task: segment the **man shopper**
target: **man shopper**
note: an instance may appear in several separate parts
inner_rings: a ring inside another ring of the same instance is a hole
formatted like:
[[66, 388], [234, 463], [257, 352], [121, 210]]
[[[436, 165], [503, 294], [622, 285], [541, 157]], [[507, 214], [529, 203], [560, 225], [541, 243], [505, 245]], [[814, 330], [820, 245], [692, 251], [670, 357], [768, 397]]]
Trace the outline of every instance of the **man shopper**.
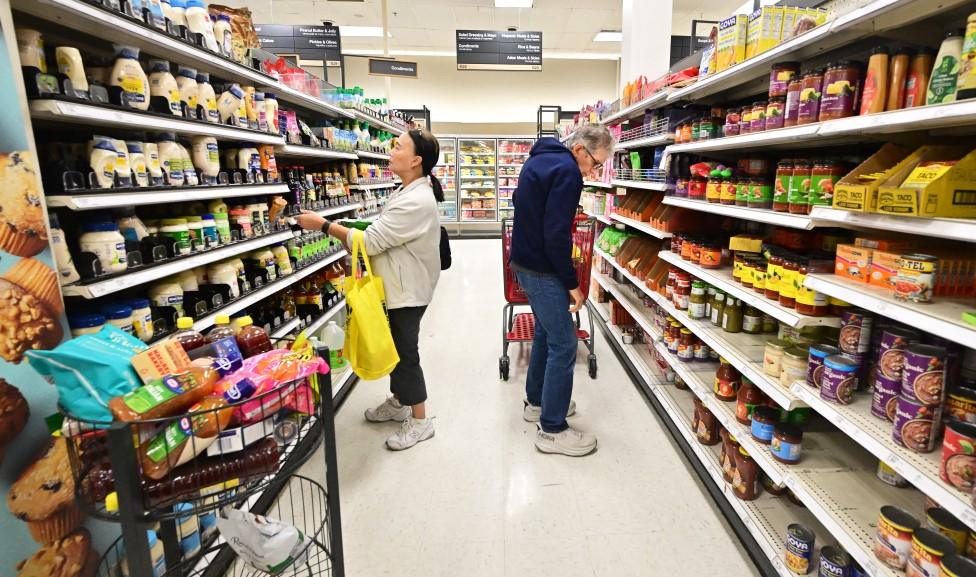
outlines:
[[585, 297], [580, 288], [572, 259], [573, 245], [572, 230], [583, 186], [583, 177], [600, 171], [612, 152], [613, 138], [604, 126], [588, 124], [579, 128], [566, 146], [552, 138], [542, 138], [533, 147], [521, 171], [517, 190], [514, 195], [514, 222], [510, 264], [527, 296], [535, 318], [535, 333], [527, 375], [523, 419], [538, 423], [535, 445], [542, 452], [578, 456], [587, 455], [596, 449], [597, 441], [595, 435], [570, 427], [566, 419], [576, 411], [571, 399], [578, 342], [573, 315], [584, 305]]

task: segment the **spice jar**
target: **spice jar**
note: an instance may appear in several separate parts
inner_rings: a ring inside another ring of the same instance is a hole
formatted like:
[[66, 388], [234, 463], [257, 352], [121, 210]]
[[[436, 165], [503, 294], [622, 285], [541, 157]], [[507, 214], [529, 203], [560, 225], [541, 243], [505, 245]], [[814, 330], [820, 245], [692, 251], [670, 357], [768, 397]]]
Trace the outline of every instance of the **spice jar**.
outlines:
[[733, 483], [732, 483], [734, 494], [740, 499], [749, 501], [758, 498], [760, 490], [759, 468], [754, 459], [744, 449], [740, 447], [739, 452], [736, 456], [736, 467], [733, 477]]
[[704, 445], [714, 445], [721, 442], [719, 434], [720, 423], [713, 413], [703, 405], [698, 408], [698, 425], [696, 429], [696, 436], [699, 442]]
[[826, 316], [829, 312], [829, 296], [823, 293], [818, 292], [805, 286], [805, 280], [808, 273], [809, 260], [804, 259], [799, 262], [799, 268], [796, 274], [796, 279], [795, 284], [797, 287], [795, 299], [795, 308], [798, 313], [813, 316]]
[[789, 83], [799, 75], [800, 66], [800, 62], [781, 62], [773, 65], [770, 73], [769, 90], [768, 94], [770, 98], [781, 97], [786, 97], [788, 90]]
[[855, 105], [858, 99], [860, 89], [862, 68], [860, 63], [847, 60], [841, 60], [829, 65], [824, 73], [823, 82], [823, 93], [819, 113], [819, 120], [823, 121], [849, 117], [855, 115]]
[[693, 319], [700, 319], [705, 318], [707, 305], [705, 282], [698, 280], [692, 282], [689, 300], [688, 314]]
[[778, 411], [770, 407], [764, 407], [756, 407], [753, 413], [750, 428], [750, 435], [757, 441], [763, 444], [770, 444], [773, 438], [774, 429], [778, 423]]
[[809, 214], [809, 192], [811, 184], [812, 172], [812, 165], [809, 161], [803, 160], [795, 160], [794, 165], [793, 172], [790, 179], [790, 187], [788, 190], [788, 209], [791, 214]]
[[778, 162], [775, 177], [775, 185], [772, 206], [773, 210], [779, 212], [789, 212], [789, 200], [790, 182], [793, 176], [794, 164], [792, 159], [783, 159]]
[[737, 421], [745, 425], [751, 425], [752, 414], [756, 407], [766, 405], [768, 400], [765, 394], [747, 378], [743, 377], [737, 394], [736, 417]]
[[814, 163], [811, 172], [811, 183], [808, 198], [808, 202], [810, 206], [831, 206], [833, 201], [834, 187], [837, 182], [843, 177], [846, 171], [843, 165], [836, 161], [827, 159], [825, 160], [819, 160]]
[[706, 269], [717, 269], [721, 267], [722, 255], [722, 246], [713, 241], [704, 241], [701, 247], [701, 251], [699, 265]]
[[677, 357], [684, 362], [690, 362], [694, 360], [694, 349], [695, 337], [690, 330], [686, 328], [682, 328], [679, 335], [677, 353]]
[[800, 461], [801, 453], [802, 439], [803, 435], [802, 430], [795, 426], [790, 424], [781, 423], [776, 425], [770, 449], [773, 458], [782, 463], [787, 464], [795, 464]]
[[748, 334], [761, 334], [763, 325], [762, 313], [756, 308], [752, 306], [747, 306], [743, 312], [742, 331]]
[[795, 301], [796, 293], [795, 278], [799, 268], [799, 264], [794, 256], [784, 256], [780, 277], [777, 282], [779, 297], [779, 304], [786, 308], [795, 308]]
[[794, 77], [789, 84], [785, 102], [784, 127], [791, 127], [797, 125], [799, 112], [799, 104], [802, 87], [802, 80], [798, 77]]
[[739, 135], [740, 133], [741, 109], [737, 108], [730, 108], [727, 112], [725, 118], [725, 123], [723, 127], [723, 135], [727, 137]]
[[779, 378], [779, 382], [782, 387], [789, 389], [793, 382], [806, 380], [808, 365], [808, 350], [800, 347], [789, 347], [784, 352], [781, 364], [781, 373]]
[[741, 376], [738, 370], [733, 367], [726, 359], [720, 357], [720, 365], [716, 372], [713, 388], [713, 394], [720, 400], [728, 402], [736, 400], [738, 390], [741, 384]]
[[819, 121], [820, 104], [822, 97], [822, 85], [824, 70], [820, 68], [807, 72], [802, 76], [797, 117], [797, 125], [803, 125]]
[[784, 127], [785, 123], [786, 101], [785, 97], [771, 97], [767, 104], [765, 111], [765, 130], [771, 130]]
[[765, 130], [765, 124], [767, 101], [757, 101], [753, 103], [750, 127], [750, 132], [760, 132]]
[[729, 179], [724, 181], [720, 185], [720, 203], [724, 205], [735, 205], [736, 203], [738, 185], [738, 181], [734, 179]]
[[789, 347], [789, 343], [783, 340], [774, 338], [767, 341], [764, 348], [763, 369], [764, 374], [778, 379], [781, 375], [782, 370], [781, 367], [782, 360], [785, 350]]

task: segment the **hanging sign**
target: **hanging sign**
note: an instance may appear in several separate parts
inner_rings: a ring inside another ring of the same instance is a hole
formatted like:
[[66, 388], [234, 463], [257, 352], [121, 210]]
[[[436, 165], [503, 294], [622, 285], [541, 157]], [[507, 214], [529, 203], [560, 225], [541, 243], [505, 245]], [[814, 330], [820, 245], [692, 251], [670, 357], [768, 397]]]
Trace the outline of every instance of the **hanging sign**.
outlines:
[[369, 70], [369, 74], [376, 76], [387, 76], [401, 78], [407, 78], [418, 79], [418, 66], [416, 62], [411, 62], [386, 59], [368, 58]]
[[487, 70], [542, 71], [542, 32], [456, 30], [457, 70]]
[[341, 38], [339, 26], [321, 25], [288, 25], [256, 24], [255, 28], [260, 44], [263, 49], [276, 54], [293, 54], [305, 59], [323, 60], [328, 67], [341, 67]]

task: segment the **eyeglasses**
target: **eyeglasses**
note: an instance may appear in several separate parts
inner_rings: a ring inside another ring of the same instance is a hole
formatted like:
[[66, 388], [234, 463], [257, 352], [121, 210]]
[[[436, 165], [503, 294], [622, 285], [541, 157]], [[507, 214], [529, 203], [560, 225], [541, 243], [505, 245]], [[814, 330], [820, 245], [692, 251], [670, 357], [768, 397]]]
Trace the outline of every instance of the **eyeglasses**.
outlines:
[[581, 145], [586, 152], [590, 158], [593, 163], [593, 171], [600, 171], [604, 166], [605, 162], [599, 162], [588, 148], [584, 145]]

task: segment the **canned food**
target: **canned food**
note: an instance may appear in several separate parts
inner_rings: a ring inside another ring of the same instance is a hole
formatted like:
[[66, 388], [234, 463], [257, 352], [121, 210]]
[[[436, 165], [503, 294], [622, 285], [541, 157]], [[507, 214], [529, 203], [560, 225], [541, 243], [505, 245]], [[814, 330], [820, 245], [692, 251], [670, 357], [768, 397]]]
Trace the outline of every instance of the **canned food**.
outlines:
[[877, 528], [875, 555], [879, 560], [890, 567], [897, 569], [903, 569], [907, 566], [912, 547], [912, 538], [915, 531], [919, 528], [920, 524], [912, 515], [901, 509], [893, 506], [888, 505], [882, 507]]
[[763, 487], [765, 491], [774, 496], [782, 496], [788, 491], [787, 486], [783, 483], [777, 483], [770, 478], [767, 474], [763, 473], [761, 481]]
[[906, 577], [930, 577], [939, 574], [942, 558], [953, 553], [954, 549], [954, 544], [950, 539], [938, 532], [925, 528], [920, 528], [914, 532], [910, 556], [906, 572]]
[[860, 309], [853, 309], [843, 312], [839, 340], [839, 347], [844, 354], [864, 354], [869, 350], [871, 330], [873, 319], [867, 312]]
[[895, 278], [895, 298], [902, 300], [919, 303], [930, 302], [934, 283], [938, 260], [936, 256], [921, 254], [900, 255], [898, 272]]
[[819, 388], [822, 384], [824, 361], [828, 356], [841, 355], [840, 349], [831, 345], [825, 344], [810, 345], [808, 359], [807, 384]]
[[919, 404], [903, 397], [898, 397], [896, 415], [893, 431], [893, 440], [898, 444], [917, 452], [926, 453], [933, 451], [935, 447], [935, 442], [938, 437], [938, 428], [941, 422], [941, 407]]
[[903, 350], [920, 338], [917, 332], [897, 327], [888, 327], [881, 332], [877, 369], [890, 379], [901, 379], [904, 362], [904, 355]]
[[924, 405], [936, 405], [942, 402], [944, 393], [946, 360], [948, 355], [946, 348], [928, 345], [916, 344], [907, 348], [904, 352], [905, 357], [902, 381], [902, 395]]
[[958, 555], [949, 555], [942, 558], [939, 577], [976, 577], [976, 562]]
[[889, 485], [900, 488], [907, 487], [909, 484], [905, 478], [903, 477], [887, 464], [879, 460], [879, 463], [876, 475], [880, 480]]
[[964, 387], [958, 387], [949, 392], [947, 397], [945, 413], [945, 420], [950, 421], [963, 422], [972, 424], [976, 424], [976, 390]]
[[804, 575], [810, 572], [815, 542], [815, 535], [813, 531], [800, 524], [794, 523], [787, 526], [787, 534], [785, 558], [785, 564], [788, 569], [795, 574]]
[[968, 527], [943, 508], [937, 507], [927, 509], [926, 514], [926, 524], [927, 528], [934, 530], [945, 536], [953, 542], [955, 553], [961, 555], [965, 552], [967, 537], [969, 532]]
[[818, 577], [848, 577], [852, 561], [852, 559], [848, 553], [839, 547], [835, 546], [824, 546], [820, 552], [820, 565]]
[[860, 566], [856, 560], [852, 560], [851, 569], [849, 573], [850, 577], [869, 577], [868, 573]]
[[955, 421], [947, 424], [942, 445], [942, 450], [940, 466], [940, 477], [958, 489], [968, 493], [972, 492], [976, 483], [976, 425]]
[[901, 379], [890, 379], [885, 376], [879, 370], [874, 377], [873, 398], [871, 412], [874, 416], [893, 422], [895, 418], [897, 406], [897, 401], [901, 387]]
[[820, 389], [820, 397], [826, 401], [838, 404], [850, 404], [857, 388], [857, 373], [860, 367], [856, 361], [841, 355], [836, 355], [825, 358], [823, 376]]

